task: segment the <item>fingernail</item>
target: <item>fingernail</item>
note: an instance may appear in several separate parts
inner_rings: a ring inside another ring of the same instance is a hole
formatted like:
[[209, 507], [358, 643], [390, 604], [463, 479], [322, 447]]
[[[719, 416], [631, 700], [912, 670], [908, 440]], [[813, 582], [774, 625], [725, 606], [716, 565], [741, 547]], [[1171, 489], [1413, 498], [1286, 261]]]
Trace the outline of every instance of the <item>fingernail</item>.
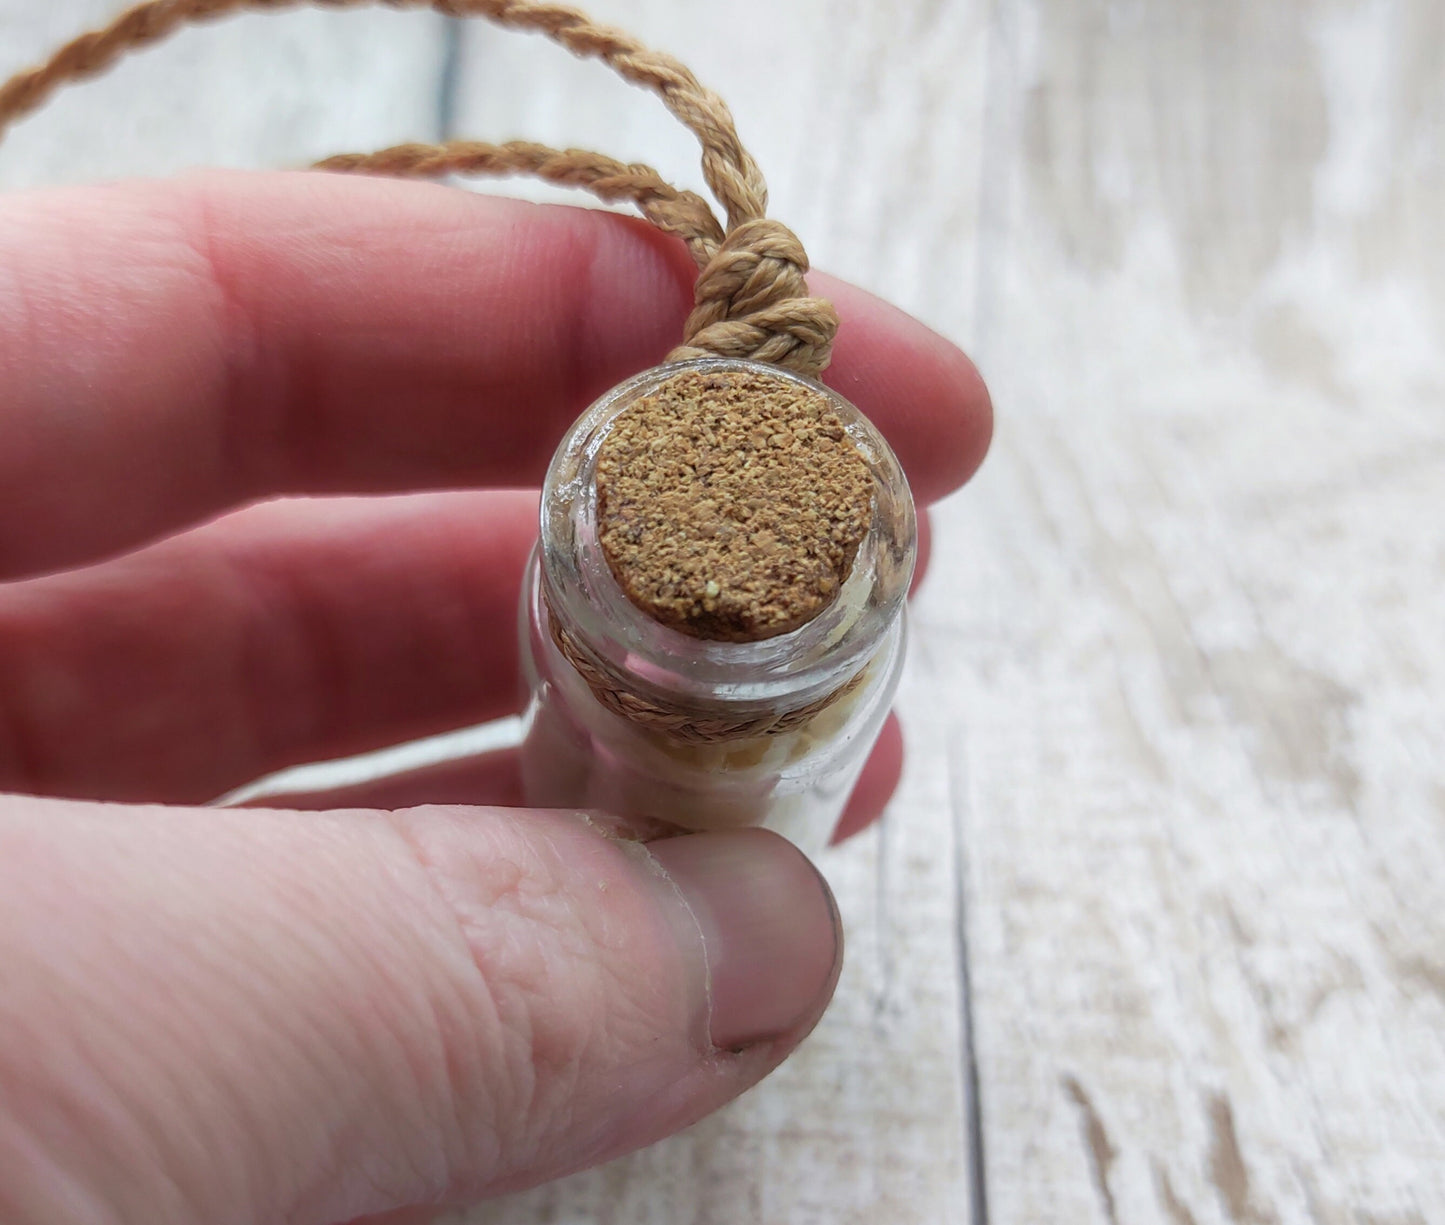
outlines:
[[832, 893], [807, 858], [785, 839], [760, 829], [676, 837], [648, 844], [648, 850], [679, 893], [698, 924], [706, 955], [710, 989], [710, 1037], [716, 1047], [731, 1049], [780, 1038], [816, 1020], [831, 995], [841, 958], [842, 940]]

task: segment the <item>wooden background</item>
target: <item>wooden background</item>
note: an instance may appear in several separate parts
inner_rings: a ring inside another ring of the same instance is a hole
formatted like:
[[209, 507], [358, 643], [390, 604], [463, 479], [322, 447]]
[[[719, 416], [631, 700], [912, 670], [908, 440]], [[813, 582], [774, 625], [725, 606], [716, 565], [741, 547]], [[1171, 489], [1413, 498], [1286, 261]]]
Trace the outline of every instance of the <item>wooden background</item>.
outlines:
[[[1445, 1221], [1445, 49], [1445, 6], [1437, 0], [595, 0], [594, 11], [677, 53], [729, 99], [773, 186], [774, 213], [801, 233], [817, 263], [886, 295], [970, 348], [991, 382], [999, 414], [997, 443], [980, 477], [938, 511], [935, 568], [918, 606], [916, 649], [900, 704], [913, 755], [885, 825], [826, 858], [848, 924], [849, 958], [834, 1007], [807, 1047], [768, 1083], [691, 1132], [614, 1165], [455, 1218], [478, 1224], [1068, 1223], [1072, 1225], [1430, 1225]], [[654, 100], [534, 39], [421, 14], [309, 12], [232, 20], [185, 36], [58, 100], [0, 149], [3, 187], [213, 164], [268, 166], [443, 132], [597, 147], [696, 186], [695, 150]], [[113, 10], [112, 0], [0, 0], [0, 67], [8, 71]]]

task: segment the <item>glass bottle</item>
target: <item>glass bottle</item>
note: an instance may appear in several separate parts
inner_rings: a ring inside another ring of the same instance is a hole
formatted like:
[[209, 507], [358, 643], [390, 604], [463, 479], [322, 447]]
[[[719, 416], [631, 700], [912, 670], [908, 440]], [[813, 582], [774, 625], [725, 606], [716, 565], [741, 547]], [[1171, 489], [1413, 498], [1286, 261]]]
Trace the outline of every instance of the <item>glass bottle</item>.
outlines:
[[[776, 367], [732, 359], [709, 358], [653, 368], [609, 391], [577, 420], [561, 443], [546, 475], [541, 504], [541, 534], [523, 586], [520, 622], [523, 668], [530, 691], [521, 753], [525, 797], [531, 806], [593, 809], [705, 830], [759, 825], [778, 831], [812, 854], [826, 845], [887, 714], [900, 674], [905, 642], [905, 601], [915, 561], [916, 520], [906, 480], [893, 452], [867, 418], [828, 387]], [[599, 545], [596, 467], [601, 442], [620, 414], [679, 371], [751, 372], [799, 382], [826, 396], [874, 479], [871, 523], [836, 598], [813, 619], [789, 633], [755, 642], [704, 641], [663, 625], [631, 603], [616, 580]], [[618, 711], [632, 700], [687, 715], [683, 729], [646, 723]], [[722, 738], [695, 735], [697, 726], [734, 729]], [[624, 694], [623, 703], [599, 699], [599, 690]], [[747, 730], [781, 716], [779, 724], [759, 733]]]

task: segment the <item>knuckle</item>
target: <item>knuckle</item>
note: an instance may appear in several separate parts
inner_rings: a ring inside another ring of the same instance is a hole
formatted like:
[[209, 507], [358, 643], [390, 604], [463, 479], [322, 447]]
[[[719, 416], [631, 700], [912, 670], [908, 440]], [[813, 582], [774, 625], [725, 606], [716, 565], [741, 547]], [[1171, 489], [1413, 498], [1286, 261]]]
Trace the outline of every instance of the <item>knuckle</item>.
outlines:
[[[678, 1027], [675, 994], [648, 963], [655, 962], [642, 898], [626, 886], [615, 864], [589, 874], [534, 831], [519, 834], [509, 818], [488, 819], [470, 810], [470, 853], [456, 855], [446, 832], [406, 817], [408, 841], [455, 928], [464, 958], [465, 1024], [443, 1028], [448, 1066], [458, 1071], [452, 1087], [468, 1153], [484, 1152], [493, 1171], [524, 1168], [540, 1154], [569, 1146], [593, 1131], [620, 1105], [614, 1095], [620, 1071], [666, 1046]], [[488, 827], [479, 841], [475, 827], [480, 818]]]

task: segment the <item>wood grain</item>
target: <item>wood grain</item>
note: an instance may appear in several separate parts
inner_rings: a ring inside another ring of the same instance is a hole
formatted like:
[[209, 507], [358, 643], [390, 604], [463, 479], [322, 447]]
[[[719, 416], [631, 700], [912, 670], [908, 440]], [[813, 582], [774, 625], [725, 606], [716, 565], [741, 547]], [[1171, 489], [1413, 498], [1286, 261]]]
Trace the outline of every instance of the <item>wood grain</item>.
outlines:
[[1445, 1219], [1445, 920], [1441, 580], [1445, 559], [1445, 278], [1419, 217], [1440, 204], [1445, 95], [1420, 46], [1440, 44], [1436, 4], [1056, 3], [1001, 6], [990, 43], [989, 164], [982, 204], [979, 352], [1002, 410], [998, 446], [976, 487], [939, 532], [949, 555], [923, 604], [923, 653], [957, 699], [950, 744], [962, 836], [990, 1216], [998, 1221], [1197, 1222], [1421, 1222]]
[[[900, 701], [912, 754], [902, 790], [884, 826], [826, 858], [848, 925], [849, 959], [834, 1008], [796, 1059], [731, 1109], [642, 1155], [453, 1217], [470, 1223], [1099, 1222], [1111, 1225], [1420, 1225], [1445, 1219], [1445, 502], [1445, 79], [1437, 69], [1445, 12], [1434, 0], [1049, 0], [742, 3], [607, 0], [593, 10], [677, 53], [729, 100], [772, 185], [774, 212], [802, 234], [816, 262], [883, 293], [974, 350], [993, 387], [1001, 429], [984, 473], [938, 513], [934, 571], [917, 610], [914, 655]], [[696, 151], [656, 101], [538, 41], [414, 15], [325, 13], [242, 20], [190, 35], [31, 119], [0, 152], [3, 185], [207, 163], [264, 165], [450, 131], [487, 140], [523, 136], [652, 162], [678, 183], [697, 186]], [[15, 65], [108, 7], [106, 0], [0, 1], [0, 58]]]
[[[0, 154], [0, 188], [95, 180], [133, 174], [163, 175], [200, 165], [249, 168], [304, 165], [341, 148], [376, 146], [435, 135], [446, 23], [434, 15], [371, 11], [343, 13], [303, 9], [282, 15], [250, 14], [188, 29], [159, 45], [134, 54], [100, 79], [70, 86], [8, 134]], [[40, 59], [69, 38], [102, 23], [125, 6], [116, 0], [0, 0], [0, 74], [7, 75]]]

